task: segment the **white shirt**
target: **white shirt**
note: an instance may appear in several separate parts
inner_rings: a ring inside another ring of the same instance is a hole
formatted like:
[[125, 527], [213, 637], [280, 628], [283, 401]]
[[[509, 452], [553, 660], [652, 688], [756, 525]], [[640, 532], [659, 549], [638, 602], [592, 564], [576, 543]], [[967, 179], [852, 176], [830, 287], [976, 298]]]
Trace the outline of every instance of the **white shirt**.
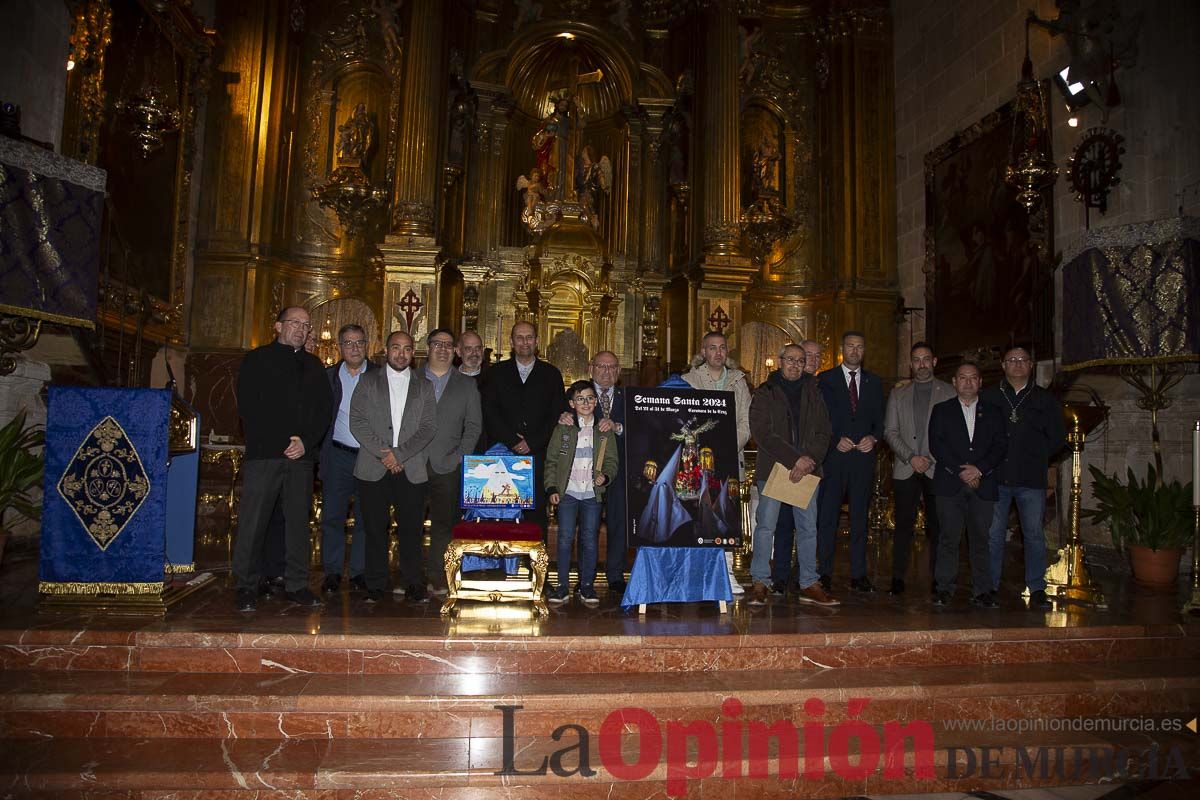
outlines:
[[855, 373], [855, 381], [857, 388], [861, 390], [862, 386], [862, 379], [861, 366], [852, 368], [851, 368], [844, 363], [841, 365], [843, 372], [845, 381], [848, 389], [850, 382], [850, 373], [853, 369]]
[[978, 397], [976, 400], [969, 405], [965, 404], [960, 401], [960, 405], [967, 428], [968, 432], [969, 440], [973, 442], [976, 416], [976, 407], [978, 403]]
[[398, 446], [398, 438], [401, 428], [401, 424], [405, 407], [411, 379], [411, 368], [407, 368], [401, 372], [396, 371], [393, 367], [387, 364], [386, 369], [388, 384], [393, 437], [392, 438], [392, 447]]
[[536, 365], [537, 359], [536, 358], [527, 365], [522, 364], [518, 359], [517, 362], [517, 367], [522, 384], [526, 382], [535, 365]]

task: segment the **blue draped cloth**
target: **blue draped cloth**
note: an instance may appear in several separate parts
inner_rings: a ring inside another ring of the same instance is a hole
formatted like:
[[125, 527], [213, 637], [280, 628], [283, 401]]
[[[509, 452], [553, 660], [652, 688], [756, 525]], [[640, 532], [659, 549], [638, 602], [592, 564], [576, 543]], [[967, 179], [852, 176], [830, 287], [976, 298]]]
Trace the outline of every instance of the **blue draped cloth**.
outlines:
[[626, 590], [620, 604], [625, 608], [643, 604], [671, 602], [732, 601], [732, 593], [723, 549], [715, 547], [640, 547], [637, 552]]
[[164, 578], [167, 483], [168, 427], [171, 390], [162, 389], [132, 389], [50, 386], [47, 418], [40, 574], [43, 591], [87, 592], [86, 584], [104, 584], [100, 591], [133, 594], [159, 592]]

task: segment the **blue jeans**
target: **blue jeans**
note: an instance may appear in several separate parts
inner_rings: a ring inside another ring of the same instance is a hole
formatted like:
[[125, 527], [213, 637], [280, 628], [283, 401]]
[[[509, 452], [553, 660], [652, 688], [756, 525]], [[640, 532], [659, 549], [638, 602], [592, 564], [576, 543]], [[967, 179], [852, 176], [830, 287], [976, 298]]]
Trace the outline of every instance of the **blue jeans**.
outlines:
[[357, 456], [353, 453], [333, 447], [323, 449], [320, 467], [320, 476], [322, 483], [322, 561], [325, 575], [342, 575], [345, 559], [345, 527], [349, 502], [353, 499], [356, 509], [356, 523], [352, 537], [349, 570], [350, 577], [363, 576], [365, 569], [365, 537], [356, 483], [353, 472]]
[[1045, 589], [1046, 554], [1043, 524], [1046, 494], [1045, 489], [1001, 485], [999, 489], [999, 498], [996, 502], [988, 538], [991, 573], [994, 590], [998, 590], [1001, 579], [1005, 540], [1010, 504], [1015, 500], [1024, 541], [1025, 585], [1031, 593]]
[[557, 543], [557, 553], [558, 587], [569, 587], [569, 575], [573, 545], [576, 539], [576, 523], [578, 519], [579, 589], [593, 588], [597, 567], [598, 536], [602, 506], [596, 498], [578, 499], [562, 493], [557, 511], [558, 524]]
[[[751, 576], [755, 582], [769, 585], [771, 580], [770, 560], [772, 555], [774, 534], [782, 503], [762, 494], [766, 482], [761, 480], [758, 484], [759, 497], [752, 543]], [[791, 506], [795, 528], [795, 542], [797, 566], [797, 583], [802, 588], [806, 588], [820, 580], [816, 568], [817, 522], [818, 496], [815, 492], [806, 509]]]

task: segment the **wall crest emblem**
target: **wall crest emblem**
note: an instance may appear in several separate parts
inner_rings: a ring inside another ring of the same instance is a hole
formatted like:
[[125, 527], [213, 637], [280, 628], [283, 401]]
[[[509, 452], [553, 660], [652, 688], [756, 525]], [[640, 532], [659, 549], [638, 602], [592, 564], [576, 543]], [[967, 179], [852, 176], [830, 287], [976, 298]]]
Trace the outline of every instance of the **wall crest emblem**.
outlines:
[[150, 489], [150, 483], [137, 450], [119, 423], [111, 416], [106, 416], [91, 431], [77, 449], [57, 485], [57, 490], [95, 543], [103, 551], [118, 537], [143, 503]]

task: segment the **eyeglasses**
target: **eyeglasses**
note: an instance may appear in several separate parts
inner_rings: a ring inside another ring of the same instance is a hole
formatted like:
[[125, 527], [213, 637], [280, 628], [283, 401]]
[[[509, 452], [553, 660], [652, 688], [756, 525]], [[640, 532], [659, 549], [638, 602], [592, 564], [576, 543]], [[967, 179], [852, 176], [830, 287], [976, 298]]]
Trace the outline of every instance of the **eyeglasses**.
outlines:
[[366, 345], [366, 340], [345, 340], [340, 342], [341, 346], [347, 349], [363, 349]]
[[288, 324], [296, 326], [303, 330], [307, 331], [312, 329], [312, 325], [308, 322], [296, 319], [288, 319], [281, 321], [285, 324]]
[[1004, 363], [1017, 364], [1022, 364], [1029, 363], [1031, 359], [1023, 357], [1009, 357], [1011, 358], [1004, 359]]
[[454, 345], [453, 341], [437, 340], [430, 341], [430, 347], [436, 349], [452, 349]]
[[614, 364], [599, 364], [593, 363], [592, 365], [594, 369], [605, 371], [614, 371], [618, 369], [618, 365]]
[[598, 398], [594, 396], [578, 396], [574, 398], [574, 403], [594, 404], [598, 402]]
[[803, 365], [807, 359], [804, 357], [785, 357], [781, 359], [782, 363], [793, 365]]

